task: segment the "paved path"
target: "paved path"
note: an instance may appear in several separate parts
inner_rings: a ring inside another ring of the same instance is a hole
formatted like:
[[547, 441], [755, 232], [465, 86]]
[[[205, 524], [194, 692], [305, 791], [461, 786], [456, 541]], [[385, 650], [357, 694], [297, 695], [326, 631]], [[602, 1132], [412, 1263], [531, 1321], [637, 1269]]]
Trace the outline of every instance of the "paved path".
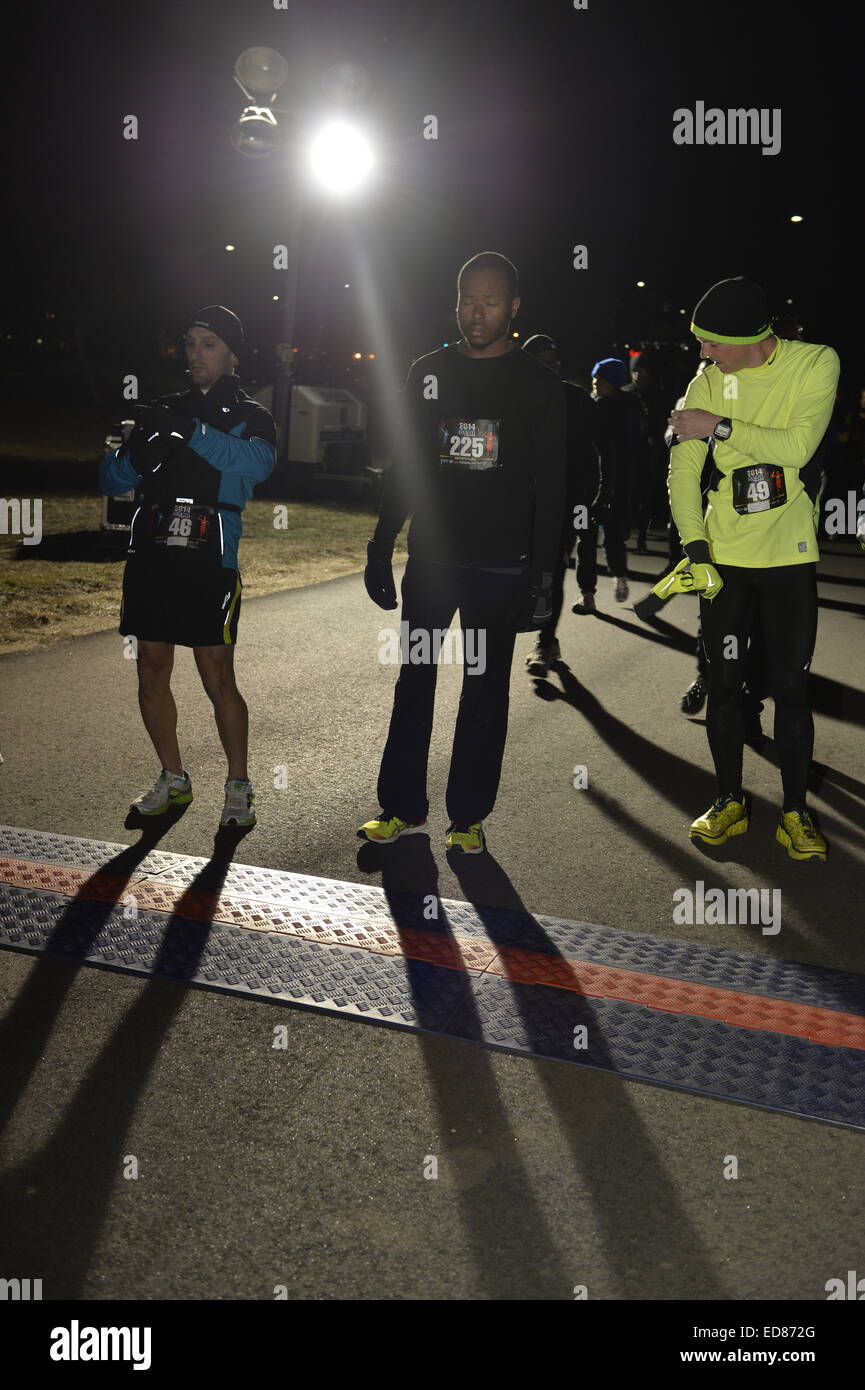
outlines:
[[[825, 1281], [865, 1267], [861, 1133], [467, 1044], [70, 964], [2, 952], [0, 966], [6, 1128], [0, 1198], [18, 1214], [6, 1224], [0, 1276], [43, 1277], [45, 1298], [269, 1299], [282, 1283], [292, 1298], [567, 1298], [583, 1283], [592, 1299], [825, 1299]], [[842, 547], [823, 562], [814, 691], [817, 725], [814, 802], [833, 850], [828, 865], [792, 863], [773, 839], [781, 785], [770, 742], [763, 756], [746, 751], [746, 782], [755, 802], [750, 833], [712, 856], [690, 846], [686, 826], [713, 796], [704, 726], [679, 714], [678, 698], [692, 676], [693, 601], [677, 599], [654, 630], [612, 601], [610, 581], [602, 581], [598, 619], [564, 615], [560, 639], [568, 671], [536, 684], [521, 669], [531, 638], [518, 638], [509, 740], [499, 801], [487, 827], [492, 858], [458, 879], [444, 859], [444, 794], [460, 669], [442, 667], [430, 772], [434, 893], [865, 974], [861, 921], [865, 699], [861, 644], [865, 575], [861, 552]], [[378, 662], [378, 631], [396, 618], [371, 606], [357, 576], [247, 602], [237, 656], [242, 688], [251, 707], [260, 825], [238, 845], [236, 861], [377, 885], [353, 832], [376, 809], [375, 782], [396, 669]], [[127, 803], [157, 772], [136, 710], [134, 666], [113, 631], [2, 659], [2, 822], [132, 845], [138, 832], [123, 829]], [[187, 855], [211, 853], [225, 774], [214, 727], [188, 652], [179, 653], [175, 681], [185, 756], [197, 798], [158, 847]], [[773, 936], [752, 925], [676, 925], [672, 894], [700, 879], [713, 886], [781, 889], [782, 928]], [[657, 555], [632, 559], [634, 599], [664, 567]], [[274, 1022], [288, 1025], [288, 1047], [272, 1049]], [[426, 1156], [438, 1156], [439, 1179], [423, 1178]], [[726, 1156], [738, 1157], [738, 1180], [723, 1178]], [[587, 767], [588, 788], [574, 789], [574, 766]], [[138, 1179], [123, 1177], [127, 1155], [138, 1158]]]

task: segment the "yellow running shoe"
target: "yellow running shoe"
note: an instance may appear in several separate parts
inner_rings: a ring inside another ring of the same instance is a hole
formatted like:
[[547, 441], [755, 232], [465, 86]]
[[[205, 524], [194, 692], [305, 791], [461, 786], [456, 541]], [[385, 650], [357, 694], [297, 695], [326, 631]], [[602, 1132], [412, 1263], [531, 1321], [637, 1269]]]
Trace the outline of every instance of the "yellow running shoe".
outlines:
[[467, 854], [477, 854], [483, 852], [485, 848], [485, 839], [481, 821], [470, 825], [457, 826], [454, 822], [449, 826], [446, 838], [446, 849], [456, 848]]
[[776, 831], [776, 840], [787, 848], [789, 856], [798, 860], [813, 858], [826, 860], [828, 848], [826, 840], [816, 827], [809, 812], [804, 808], [800, 811], [782, 812], [781, 819]]
[[718, 800], [706, 812], [692, 823], [689, 833], [690, 839], [700, 839], [709, 844], [720, 845], [731, 836], [745, 833], [749, 825], [750, 799], [746, 797], [741, 802], [729, 796], [722, 800]]
[[358, 829], [357, 834], [358, 838], [377, 844], [392, 844], [402, 835], [416, 833], [423, 830], [427, 824], [426, 818], [422, 823], [408, 823], [396, 816], [383, 812], [381, 817], [367, 822]]

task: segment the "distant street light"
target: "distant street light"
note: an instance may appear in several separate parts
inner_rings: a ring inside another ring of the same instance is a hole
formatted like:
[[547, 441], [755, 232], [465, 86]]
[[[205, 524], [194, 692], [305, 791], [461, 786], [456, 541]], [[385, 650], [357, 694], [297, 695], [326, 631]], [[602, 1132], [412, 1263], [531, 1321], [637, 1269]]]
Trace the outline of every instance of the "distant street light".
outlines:
[[[251, 105], [245, 108], [232, 133], [231, 144], [240, 153], [252, 156], [265, 156], [280, 148], [290, 148], [273, 112], [295, 118], [291, 146], [299, 123], [296, 113], [282, 105], [275, 106], [277, 96], [289, 78], [288, 66], [280, 54], [271, 49], [256, 47], [242, 51], [234, 66], [234, 79]], [[291, 176], [284, 181], [287, 193], [286, 223], [283, 238], [288, 254], [283, 312], [283, 340], [277, 348], [273, 398], [273, 412], [281, 448], [287, 457], [290, 396], [295, 357], [294, 334], [299, 263], [302, 181]], [[361, 132], [342, 121], [329, 124], [309, 143], [309, 171], [331, 192], [346, 193], [357, 187], [371, 169], [374, 156]], [[338, 63], [325, 72], [322, 85], [331, 104], [346, 107], [364, 98], [371, 83], [365, 70], [358, 64]]]

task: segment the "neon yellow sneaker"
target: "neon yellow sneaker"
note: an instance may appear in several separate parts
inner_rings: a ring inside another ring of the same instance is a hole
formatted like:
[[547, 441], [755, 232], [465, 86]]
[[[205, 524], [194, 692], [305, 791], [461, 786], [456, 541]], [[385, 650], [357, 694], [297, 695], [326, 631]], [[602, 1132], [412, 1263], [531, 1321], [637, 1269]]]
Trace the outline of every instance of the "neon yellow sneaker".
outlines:
[[420, 823], [408, 823], [396, 816], [383, 812], [381, 817], [367, 822], [358, 829], [357, 834], [358, 838], [377, 844], [392, 844], [402, 835], [416, 833], [422, 831], [427, 825], [427, 819]]
[[720, 845], [732, 836], [745, 833], [749, 826], [750, 799], [746, 797], [740, 802], [729, 795], [725, 798], [717, 800], [706, 812], [692, 823], [689, 833], [690, 839], [699, 839], [709, 844]]
[[814, 858], [826, 860], [828, 848], [826, 840], [816, 827], [809, 812], [802, 807], [801, 811], [782, 812], [780, 823], [776, 831], [776, 840], [786, 847], [790, 857], [799, 860]]
[[446, 849], [458, 849], [465, 853], [476, 854], [483, 852], [485, 848], [485, 839], [481, 821], [470, 825], [463, 825], [459, 826], [453, 823], [449, 826], [446, 838]]

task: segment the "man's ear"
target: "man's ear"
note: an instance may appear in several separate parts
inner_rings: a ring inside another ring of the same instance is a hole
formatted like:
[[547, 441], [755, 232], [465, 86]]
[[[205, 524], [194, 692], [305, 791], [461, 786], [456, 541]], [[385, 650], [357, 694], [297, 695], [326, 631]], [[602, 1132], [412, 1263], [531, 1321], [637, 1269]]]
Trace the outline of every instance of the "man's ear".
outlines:
[[512, 319], [515, 317], [520, 305], [520, 297], [515, 297], [512, 301], [510, 318]]

